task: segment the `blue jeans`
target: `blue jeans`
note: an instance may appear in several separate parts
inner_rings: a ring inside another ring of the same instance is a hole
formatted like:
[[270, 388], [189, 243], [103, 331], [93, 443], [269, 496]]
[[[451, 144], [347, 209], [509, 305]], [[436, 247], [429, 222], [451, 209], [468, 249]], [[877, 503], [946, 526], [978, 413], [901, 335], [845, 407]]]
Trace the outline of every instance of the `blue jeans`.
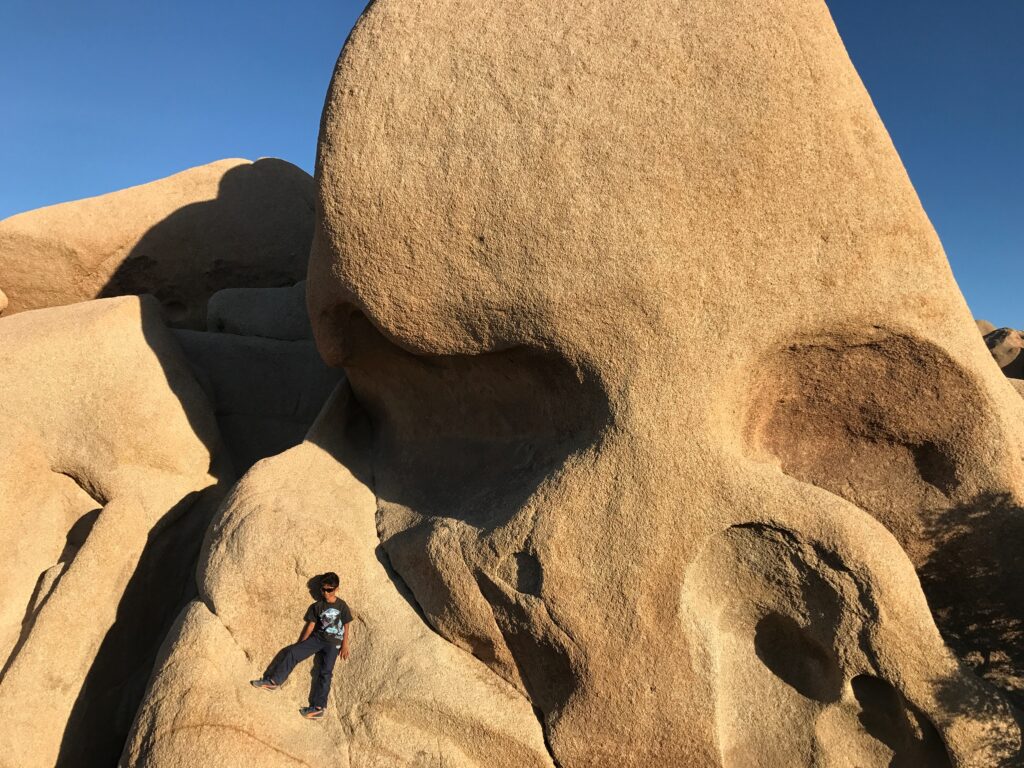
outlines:
[[268, 670], [267, 677], [279, 685], [283, 684], [299, 662], [315, 654], [319, 654], [320, 667], [318, 672], [314, 677], [310, 698], [310, 705], [316, 707], [326, 707], [334, 667], [340, 651], [331, 641], [321, 639], [314, 634], [307, 639], [288, 647], [281, 659]]

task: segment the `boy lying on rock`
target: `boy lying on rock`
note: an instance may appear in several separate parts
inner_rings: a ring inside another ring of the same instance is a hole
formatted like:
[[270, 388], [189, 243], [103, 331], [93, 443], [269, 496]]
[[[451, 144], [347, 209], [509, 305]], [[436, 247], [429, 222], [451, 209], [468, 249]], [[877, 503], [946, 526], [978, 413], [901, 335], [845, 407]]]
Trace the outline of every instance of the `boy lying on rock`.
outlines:
[[306, 624], [299, 642], [287, 647], [277, 662], [273, 663], [261, 679], [250, 681], [254, 687], [275, 690], [285, 682], [297, 663], [315, 654], [319, 656], [320, 665], [318, 674], [314, 677], [310, 698], [310, 705], [299, 710], [303, 716], [312, 719], [319, 719], [324, 716], [335, 663], [339, 655], [344, 661], [349, 658], [350, 638], [349, 625], [353, 618], [347, 603], [336, 594], [340, 581], [337, 574], [330, 572], [320, 577], [320, 590], [323, 597], [309, 607], [304, 617]]

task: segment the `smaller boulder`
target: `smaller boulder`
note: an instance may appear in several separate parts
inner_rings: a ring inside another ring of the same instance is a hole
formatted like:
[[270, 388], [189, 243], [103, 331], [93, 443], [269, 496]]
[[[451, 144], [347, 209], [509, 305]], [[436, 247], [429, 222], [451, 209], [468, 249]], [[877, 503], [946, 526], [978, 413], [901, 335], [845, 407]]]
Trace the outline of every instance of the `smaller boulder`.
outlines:
[[230, 288], [219, 291], [211, 296], [207, 308], [207, 331], [260, 337], [287, 341], [312, 340], [312, 332], [306, 309], [306, 282], [302, 281], [290, 287], [278, 288]]
[[993, 357], [1006, 376], [1017, 379], [1024, 379], [1024, 358], [1020, 354], [1024, 344], [1024, 334], [1020, 331], [1009, 328], [1000, 328], [985, 335], [984, 339]]
[[978, 329], [983, 336], [984, 336], [996, 330], [996, 326], [990, 322], [986, 320], [979, 319], [975, 321]]

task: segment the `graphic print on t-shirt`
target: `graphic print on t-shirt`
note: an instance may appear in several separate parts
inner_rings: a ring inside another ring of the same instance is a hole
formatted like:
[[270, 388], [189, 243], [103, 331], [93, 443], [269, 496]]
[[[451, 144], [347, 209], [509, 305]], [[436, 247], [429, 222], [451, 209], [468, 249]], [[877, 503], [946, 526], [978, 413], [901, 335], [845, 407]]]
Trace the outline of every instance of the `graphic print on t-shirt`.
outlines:
[[327, 634], [342, 639], [344, 632], [344, 626], [337, 620], [340, 614], [340, 610], [336, 608], [327, 608], [320, 616], [320, 629]]

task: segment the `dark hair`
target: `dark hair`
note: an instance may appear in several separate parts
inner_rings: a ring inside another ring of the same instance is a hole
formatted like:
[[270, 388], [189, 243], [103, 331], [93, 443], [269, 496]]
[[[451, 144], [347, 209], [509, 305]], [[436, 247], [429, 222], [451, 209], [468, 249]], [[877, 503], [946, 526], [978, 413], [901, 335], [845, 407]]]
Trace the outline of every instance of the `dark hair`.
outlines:
[[340, 580], [337, 574], [333, 572], [327, 572], [320, 577], [320, 582], [322, 586], [326, 586], [336, 588], [340, 585]]

